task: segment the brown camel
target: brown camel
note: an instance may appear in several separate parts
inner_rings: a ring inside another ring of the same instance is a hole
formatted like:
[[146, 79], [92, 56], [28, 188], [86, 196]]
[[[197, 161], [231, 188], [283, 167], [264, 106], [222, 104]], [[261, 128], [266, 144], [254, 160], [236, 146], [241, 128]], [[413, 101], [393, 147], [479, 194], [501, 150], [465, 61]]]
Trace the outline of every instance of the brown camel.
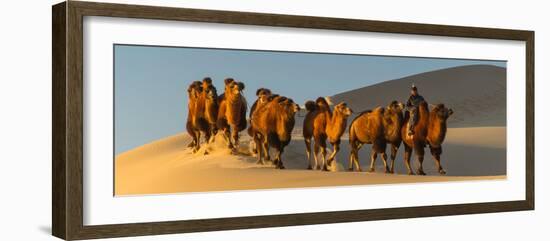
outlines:
[[396, 101], [392, 101], [386, 108], [384, 112], [383, 126], [384, 128], [384, 136], [386, 143], [391, 145], [391, 152], [390, 156], [391, 162], [389, 173], [394, 173], [394, 166], [397, 153], [402, 141], [401, 134], [401, 129], [403, 125], [404, 121], [403, 111], [405, 107], [404, 108], [404, 104]]
[[197, 119], [196, 115], [197, 111], [197, 105], [199, 101], [200, 96], [202, 92], [202, 86], [200, 81], [194, 81], [189, 85], [188, 90], [188, 114], [187, 118], [186, 127], [188, 134], [192, 136], [193, 140], [188, 146], [193, 148], [193, 152], [195, 152], [199, 149], [200, 137], [200, 131], [195, 128], [195, 124]]
[[[403, 111], [404, 105], [396, 101], [392, 101], [386, 108], [379, 107], [371, 111], [363, 112], [352, 121], [349, 132], [349, 138], [351, 149], [349, 169], [351, 172], [355, 163], [357, 170], [361, 171], [358, 156], [358, 152], [363, 144], [372, 144], [371, 151], [371, 159], [369, 172], [375, 172], [375, 162], [379, 153], [383, 161], [386, 173], [394, 173], [394, 163], [398, 149], [401, 144], [401, 128], [403, 124]], [[389, 167], [387, 160], [386, 148], [387, 144], [391, 144], [391, 167]]]
[[[445, 138], [447, 127], [446, 120], [453, 114], [453, 110], [447, 108], [442, 104], [438, 104], [430, 111], [426, 102], [422, 102], [418, 108], [418, 119], [414, 127], [414, 135], [409, 135], [407, 129], [408, 128], [406, 124], [401, 128], [401, 133], [405, 149], [404, 159], [409, 175], [414, 175], [410, 165], [410, 159], [413, 151], [413, 149], [417, 157], [419, 165], [417, 169], [417, 174], [420, 175], [427, 175], [423, 170], [424, 150], [425, 146], [429, 145], [432, 155], [434, 158], [438, 172], [442, 175], [446, 174], [446, 173], [441, 164], [440, 156], [442, 152], [442, 144]], [[404, 124], [408, 122], [409, 115], [405, 114]]]
[[254, 135], [256, 135], [260, 138], [255, 138], [256, 144], [258, 147], [258, 162], [263, 163], [262, 159], [264, 156], [268, 159], [269, 153], [263, 150], [269, 150], [269, 146], [278, 150], [274, 163], [278, 169], [285, 169], [281, 157], [284, 151], [284, 148], [291, 142], [291, 133], [295, 124], [295, 115], [300, 109], [298, 105], [291, 99], [280, 96], [276, 96], [266, 104], [261, 106], [255, 110], [251, 119], [251, 124], [253, 127]]
[[374, 171], [374, 163], [377, 157], [378, 153], [382, 153], [382, 158], [386, 167], [386, 171], [389, 172], [387, 165], [387, 157], [385, 153], [386, 146], [386, 142], [384, 138], [384, 124], [383, 122], [385, 109], [381, 107], [378, 107], [373, 110], [369, 110], [361, 113], [352, 121], [349, 129], [350, 157], [349, 166], [348, 170], [353, 171], [355, 166], [358, 171], [362, 171], [359, 163], [358, 152], [363, 144], [372, 144], [371, 151], [371, 167], [368, 171]]
[[207, 77], [203, 79], [202, 86], [202, 93], [200, 97], [200, 101], [204, 107], [204, 116], [203, 114], [204, 121], [208, 123], [208, 133], [207, 137], [210, 137], [206, 140], [209, 142], [213, 141], [217, 132], [216, 121], [217, 123], [218, 107], [218, 100], [217, 91], [212, 82], [211, 78]]
[[[252, 104], [249, 116], [251, 120], [252, 117], [254, 112], [262, 106], [268, 103], [272, 98], [272, 94], [271, 90], [265, 88], [261, 88], [256, 91], [257, 100]], [[260, 138], [256, 136], [252, 125], [250, 120], [250, 124], [248, 128], [248, 134], [253, 138], [255, 143], [257, 142], [255, 138]], [[258, 153], [258, 149], [257, 151], [258, 146], [256, 145], [253, 150], [253, 153], [256, 154]]]
[[[328, 171], [328, 167], [331, 166], [340, 148], [339, 148], [341, 137], [345, 131], [347, 123], [347, 119], [352, 113], [352, 111], [344, 101], [334, 107], [334, 111], [331, 111], [330, 107], [325, 98], [319, 97], [315, 102], [311, 101], [307, 101], [305, 105], [308, 112], [304, 120], [303, 127], [303, 134], [306, 147], [306, 152], [308, 164], [308, 169], [313, 169], [311, 162], [311, 139], [314, 138], [314, 152], [315, 168], [321, 169], [321, 163], [319, 163], [317, 157], [320, 150], [322, 158], [322, 170]], [[334, 149], [328, 159], [326, 159], [326, 140], [328, 139]]]
[[267, 103], [269, 100], [269, 98], [272, 94], [271, 90], [264, 88], [259, 88], [256, 92], [257, 100], [252, 104], [250, 112], [249, 117], [252, 117], [253, 113], [258, 107], [258, 105], [262, 105]]
[[228, 140], [228, 147], [232, 149], [233, 153], [237, 153], [239, 144], [239, 132], [246, 129], [247, 123], [246, 119], [247, 103], [245, 97], [240, 93], [246, 87], [242, 82], [238, 82], [231, 78], [227, 78], [225, 81], [225, 92], [218, 98], [219, 102], [219, 109], [217, 119], [217, 126], [218, 130], [222, 130], [226, 139]]

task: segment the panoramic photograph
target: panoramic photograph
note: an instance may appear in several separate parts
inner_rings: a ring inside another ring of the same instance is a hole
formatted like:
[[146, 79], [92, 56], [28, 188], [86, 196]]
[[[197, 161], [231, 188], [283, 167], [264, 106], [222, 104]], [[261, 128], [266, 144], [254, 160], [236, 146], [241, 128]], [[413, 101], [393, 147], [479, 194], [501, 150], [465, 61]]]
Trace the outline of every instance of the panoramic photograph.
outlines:
[[476, 181], [506, 179], [506, 61], [347, 54], [133, 45], [115, 44], [114, 49], [114, 196], [294, 188], [298, 188], [464, 181]]

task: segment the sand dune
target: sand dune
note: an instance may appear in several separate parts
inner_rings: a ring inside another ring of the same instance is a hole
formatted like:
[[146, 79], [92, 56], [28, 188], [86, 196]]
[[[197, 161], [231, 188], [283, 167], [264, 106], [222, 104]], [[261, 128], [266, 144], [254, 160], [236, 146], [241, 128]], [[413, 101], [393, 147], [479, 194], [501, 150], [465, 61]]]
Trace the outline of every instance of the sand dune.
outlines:
[[412, 83], [418, 86], [420, 92], [430, 104], [443, 103], [455, 110], [455, 115], [449, 119], [449, 127], [499, 126], [506, 126], [506, 68], [489, 65], [473, 65], [445, 69], [423, 73], [399, 79], [391, 80], [377, 84], [349, 91], [332, 96], [333, 102], [346, 101], [354, 111], [358, 112], [378, 106], [385, 106], [393, 100], [405, 102], [409, 95], [409, 90]]
[[[257, 165], [256, 158], [249, 155], [249, 138], [243, 135], [240, 155], [230, 155], [223, 138], [218, 136], [215, 143], [203, 147], [199, 153], [193, 154], [186, 146], [190, 141], [188, 134], [184, 133], [166, 138], [118, 155], [115, 162], [115, 195], [193, 192], [279, 188], [288, 188], [401, 183], [500, 179], [505, 178], [506, 162], [505, 144], [502, 138], [492, 138], [482, 145], [469, 141], [483, 139], [486, 134], [495, 134], [501, 137], [505, 136], [505, 129], [501, 127], [492, 128], [459, 128], [450, 130], [442, 162], [448, 172], [447, 176], [437, 176], [432, 158], [427, 156], [424, 167], [429, 176], [412, 176], [404, 175], [405, 169], [401, 156], [402, 148], [396, 162], [396, 170], [398, 174], [384, 174], [381, 159], [377, 163], [377, 173], [351, 172], [346, 171], [349, 152], [347, 145], [342, 145], [342, 149], [337, 158], [336, 172], [326, 172], [306, 170], [307, 164], [305, 156], [303, 140], [296, 136], [287, 148], [283, 157], [287, 170], [277, 170], [271, 165]], [[360, 157], [362, 167], [365, 171], [368, 165], [369, 147], [367, 146], [361, 150]], [[203, 154], [205, 150], [209, 151], [208, 155]]]

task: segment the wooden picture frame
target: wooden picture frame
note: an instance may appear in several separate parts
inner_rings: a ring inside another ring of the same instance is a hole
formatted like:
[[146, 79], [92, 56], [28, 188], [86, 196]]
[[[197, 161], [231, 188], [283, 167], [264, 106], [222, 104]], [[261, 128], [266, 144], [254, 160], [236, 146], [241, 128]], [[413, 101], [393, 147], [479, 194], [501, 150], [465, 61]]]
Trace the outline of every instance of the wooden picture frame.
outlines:
[[[424, 24], [347, 19], [255, 13], [190, 9], [86, 2], [68, 1], [52, 6], [52, 67], [53, 95], [52, 184], [52, 232], [54, 236], [68, 240], [163, 234], [271, 227], [393, 219], [513, 211], [534, 210], [534, 35], [534, 31], [483, 28]], [[83, 223], [83, 21], [83, 16], [104, 16], [120, 18], [133, 18], [218, 23], [305, 28], [441, 36], [524, 41], [526, 45], [526, 113], [525, 200], [467, 204], [429, 206], [294, 214], [224, 218], [143, 223], [87, 226]]]

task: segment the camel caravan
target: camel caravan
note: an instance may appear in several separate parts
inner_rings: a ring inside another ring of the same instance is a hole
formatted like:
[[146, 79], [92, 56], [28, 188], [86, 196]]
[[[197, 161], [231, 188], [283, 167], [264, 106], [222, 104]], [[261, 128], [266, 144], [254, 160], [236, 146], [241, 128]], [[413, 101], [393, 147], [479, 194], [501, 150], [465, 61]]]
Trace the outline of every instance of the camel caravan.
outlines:
[[[453, 110], [442, 104], [429, 105], [419, 93], [413, 83], [410, 96], [406, 104], [394, 100], [387, 105], [358, 113], [348, 126], [348, 118], [354, 113], [344, 101], [334, 105], [329, 98], [319, 97], [314, 101], [310, 100], [305, 102], [306, 115], [303, 124], [302, 134], [304, 139], [308, 169], [316, 169], [328, 171], [335, 161], [336, 155], [339, 151], [342, 137], [348, 128], [350, 150], [348, 171], [362, 171], [359, 162], [359, 150], [365, 144], [371, 144], [371, 151], [369, 172], [374, 172], [376, 160], [379, 155], [383, 162], [385, 173], [395, 173], [395, 161], [399, 147], [404, 144], [404, 162], [409, 175], [426, 175], [423, 169], [424, 152], [426, 147], [429, 147], [439, 174], [447, 174], [441, 164], [442, 145], [447, 131], [447, 119], [453, 114]], [[201, 147], [201, 134], [205, 144], [213, 142], [218, 132], [222, 134], [232, 154], [239, 155], [239, 133], [246, 129], [254, 144], [253, 154], [257, 157], [257, 163], [263, 165], [267, 162], [272, 162], [277, 169], [285, 169], [282, 157], [285, 147], [291, 142], [296, 116], [301, 107], [290, 98], [272, 93], [269, 89], [261, 88], [256, 91], [257, 98], [251, 107], [247, 120], [248, 103], [242, 93], [245, 88], [245, 84], [228, 77], [224, 81], [224, 94], [218, 95], [210, 77], [206, 77], [202, 81], [193, 81], [188, 88], [188, 115], [186, 125], [187, 132], [192, 137], [192, 141], [188, 146], [195, 154]], [[410, 162], [413, 151], [419, 162], [415, 173], [412, 169]], [[333, 149], [327, 158], [327, 139]], [[273, 160], [270, 155], [270, 148], [276, 149], [276, 154]], [[390, 160], [386, 153], [387, 146], [390, 146]], [[311, 147], [313, 143], [313, 154]]]

